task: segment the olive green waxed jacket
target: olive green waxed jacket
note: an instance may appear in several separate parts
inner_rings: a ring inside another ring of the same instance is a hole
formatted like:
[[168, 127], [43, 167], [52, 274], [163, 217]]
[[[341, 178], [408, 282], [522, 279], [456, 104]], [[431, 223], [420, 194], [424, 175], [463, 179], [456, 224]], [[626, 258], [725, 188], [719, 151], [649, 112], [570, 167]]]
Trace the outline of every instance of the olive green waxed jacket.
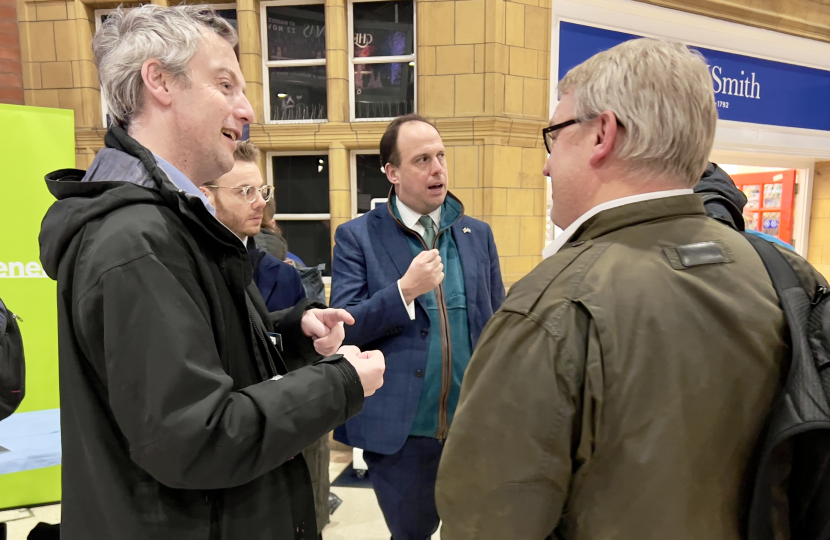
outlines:
[[[485, 328], [465, 376], [460, 401], [440, 465], [436, 494], [444, 540], [542, 540], [555, 530], [554, 538], [581, 540], [729, 540], [741, 538], [748, 464], [787, 367], [786, 325], [767, 272], [752, 246], [738, 233], [705, 215], [699, 195], [685, 195], [627, 205], [604, 211], [587, 221], [561, 250], [512, 287], [506, 301]], [[724, 262], [708, 262], [682, 246], [713, 241]], [[821, 280], [801, 257], [785, 252], [804, 279]]]

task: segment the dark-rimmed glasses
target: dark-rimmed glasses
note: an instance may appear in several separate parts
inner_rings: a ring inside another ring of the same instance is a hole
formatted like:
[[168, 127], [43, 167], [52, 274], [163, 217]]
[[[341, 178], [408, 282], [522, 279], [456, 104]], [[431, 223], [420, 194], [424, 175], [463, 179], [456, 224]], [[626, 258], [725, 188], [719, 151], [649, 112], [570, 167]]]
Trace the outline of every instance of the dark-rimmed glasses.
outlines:
[[[576, 118], [550, 126], [542, 130], [542, 135], [548, 155], [550, 153], [556, 138], [551, 134], [562, 129], [575, 124], [591, 120], [598, 117], [598, 115], [591, 115], [579, 118]], [[624, 127], [622, 123], [616, 118], [616, 122], [620, 127]]]
[[212, 188], [218, 188], [234, 190], [238, 191], [248, 203], [255, 203], [259, 192], [266, 203], [273, 197], [274, 190], [273, 186], [267, 185], [257, 188], [250, 186], [231, 187], [211, 185], [205, 185], [205, 187]]

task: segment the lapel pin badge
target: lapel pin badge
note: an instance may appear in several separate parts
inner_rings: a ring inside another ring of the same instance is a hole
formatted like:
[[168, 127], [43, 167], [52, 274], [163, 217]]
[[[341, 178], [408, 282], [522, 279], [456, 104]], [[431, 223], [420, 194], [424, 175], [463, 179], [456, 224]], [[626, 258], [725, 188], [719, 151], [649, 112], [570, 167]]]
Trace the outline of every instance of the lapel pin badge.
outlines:
[[471, 229], [467, 228], [463, 228], [462, 231], [462, 232], [466, 234], [467, 233], [471, 233]]

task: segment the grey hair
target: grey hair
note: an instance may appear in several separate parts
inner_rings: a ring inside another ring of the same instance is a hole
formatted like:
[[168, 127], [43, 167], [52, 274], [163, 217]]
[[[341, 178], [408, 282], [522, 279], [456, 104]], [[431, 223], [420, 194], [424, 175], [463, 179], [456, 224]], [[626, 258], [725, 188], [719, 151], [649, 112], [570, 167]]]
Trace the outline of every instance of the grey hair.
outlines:
[[189, 5], [170, 7], [147, 4], [131, 9], [118, 8], [109, 15], [93, 39], [92, 47], [103, 94], [110, 114], [115, 122], [125, 127], [142, 112], [144, 84], [141, 73], [144, 62], [152, 58], [158, 59], [164, 70], [186, 84], [190, 83], [187, 66], [197, 52], [203, 32], [214, 32], [234, 47], [239, 43], [236, 31], [226, 20], [217, 15], [211, 7], [206, 5]]
[[659, 174], [676, 178], [683, 187], [693, 187], [698, 181], [707, 164], [713, 146], [717, 117], [712, 80], [705, 60], [700, 53], [677, 41], [643, 38], [628, 41], [598, 54], [570, 70], [558, 85], [561, 95], [573, 92], [575, 118], [590, 118], [608, 110], [614, 113], [624, 129], [617, 156], [626, 162], [630, 171], [643, 174], [647, 179]]

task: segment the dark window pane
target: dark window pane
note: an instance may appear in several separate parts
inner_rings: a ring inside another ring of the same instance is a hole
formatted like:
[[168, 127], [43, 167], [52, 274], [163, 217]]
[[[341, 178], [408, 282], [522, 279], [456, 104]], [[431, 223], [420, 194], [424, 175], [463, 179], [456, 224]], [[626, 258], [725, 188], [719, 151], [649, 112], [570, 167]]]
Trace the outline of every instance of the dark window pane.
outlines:
[[324, 58], [326, 54], [325, 39], [325, 20], [323, 3], [313, 5], [287, 6], [279, 6], [267, 7], [268, 59], [273, 61], [280, 60], [311, 59]]
[[283, 231], [283, 235], [287, 242], [289, 251], [298, 257], [308, 266], [315, 266], [323, 262], [327, 267], [323, 273], [326, 277], [331, 275], [331, 249], [330, 220], [323, 221], [281, 221], [277, 223]]
[[386, 63], [382, 64], [354, 64], [355, 96], [355, 118], [384, 118], [400, 116], [414, 112], [414, 67], [407, 63]]
[[327, 101], [326, 88], [326, 66], [309, 66], [307, 67], [293, 67], [269, 68], [271, 120], [323, 120], [327, 119], [326, 105]]
[[357, 213], [365, 213], [371, 210], [371, 199], [387, 198], [391, 187], [391, 185], [385, 174], [381, 169], [379, 156], [376, 154], [356, 154]]
[[354, 57], [388, 56], [413, 55], [413, 1], [395, 2], [365, 2], [353, 4], [354, 26]]
[[238, 33], [238, 29], [237, 14], [236, 9], [216, 9], [216, 14], [228, 21]]
[[324, 155], [301, 155], [299, 156], [274, 156], [272, 161], [273, 183], [275, 188], [276, 214], [329, 213], [329, 184], [328, 157]]

